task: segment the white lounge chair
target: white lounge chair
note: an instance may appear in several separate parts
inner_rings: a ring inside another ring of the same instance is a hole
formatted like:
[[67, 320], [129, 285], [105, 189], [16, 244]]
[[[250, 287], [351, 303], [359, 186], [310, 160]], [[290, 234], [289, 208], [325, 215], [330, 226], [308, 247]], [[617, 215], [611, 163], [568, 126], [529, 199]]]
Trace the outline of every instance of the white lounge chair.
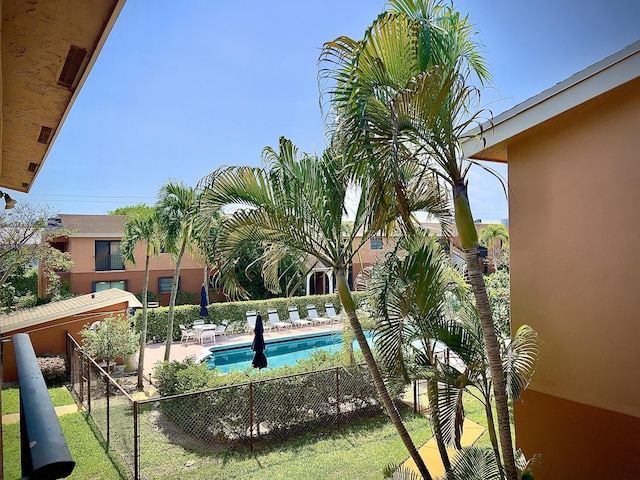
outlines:
[[311, 325], [312, 321], [301, 319], [299, 315], [299, 312], [296, 306], [292, 306], [288, 307], [289, 319], [291, 323], [295, 326], [299, 326], [300, 327], [304, 326]]
[[225, 335], [226, 337], [227, 332], [226, 332], [228, 324], [228, 322], [227, 320], [223, 320], [220, 325], [219, 324], [215, 330], [215, 334], [220, 335]]
[[284, 322], [279, 319], [279, 315], [277, 309], [268, 309], [267, 313], [268, 315], [268, 324], [273, 327], [278, 328], [288, 328], [293, 324], [286, 322]]
[[334, 305], [331, 303], [326, 303], [325, 306], [326, 317], [332, 321], [332, 322], [336, 322], [340, 321], [340, 316], [336, 313]]
[[[245, 332], [249, 332], [253, 333], [256, 327], [256, 320], [258, 317], [258, 313], [254, 310], [248, 310], [247, 313], [247, 324], [244, 328]], [[268, 331], [271, 327], [268, 323], [263, 321], [261, 327]]]
[[307, 305], [308, 317], [312, 323], [319, 324], [323, 324], [333, 322], [330, 318], [322, 316], [319, 316], [315, 305]]

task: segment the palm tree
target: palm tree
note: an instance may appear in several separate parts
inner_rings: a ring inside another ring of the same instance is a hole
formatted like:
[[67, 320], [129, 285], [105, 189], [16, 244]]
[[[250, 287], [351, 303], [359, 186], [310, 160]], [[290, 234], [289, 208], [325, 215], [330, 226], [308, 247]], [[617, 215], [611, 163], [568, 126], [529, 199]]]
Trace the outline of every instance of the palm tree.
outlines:
[[[424, 478], [431, 479], [429, 473], [406, 429], [383, 380], [356, 313], [356, 305], [348, 284], [347, 275], [349, 265], [359, 250], [370, 238], [395, 219], [395, 212], [381, 212], [375, 208], [378, 197], [371, 195], [370, 185], [365, 181], [358, 183], [359, 195], [354, 216], [348, 223], [345, 218], [348, 184], [343, 176], [346, 158], [327, 149], [320, 158], [300, 152], [288, 139], [280, 138], [279, 152], [267, 146], [262, 154], [268, 169], [241, 167], [221, 168], [200, 181], [202, 192], [201, 209], [206, 216], [207, 209], [217, 209], [224, 205], [237, 204], [246, 207], [231, 213], [223, 225], [218, 237], [218, 245], [221, 258], [220, 277], [228, 294], [235, 295], [243, 294], [235, 276], [236, 252], [248, 244], [261, 244], [264, 249], [263, 259], [265, 283], [276, 291], [278, 287], [278, 266], [284, 257], [292, 255], [331, 267], [336, 278], [339, 296], [355, 336], [359, 344], [383, 405]], [[439, 215], [446, 211], [435, 191], [426, 182], [412, 182], [414, 172], [404, 171], [409, 181], [407, 188], [407, 204], [411, 210], [433, 208]]]
[[160, 254], [160, 246], [157, 228], [156, 210], [151, 207], [146, 207], [129, 216], [123, 226], [123, 235], [121, 243], [121, 252], [126, 262], [135, 265], [136, 261], [134, 254], [135, 246], [140, 242], [144, 242], [146, 246], [145, 269], [144, 280], [142, 294], [143, 316], [140, 337], [140, 345], [137, 376], [137, 388], [143, 388], [143, 376], [144, 360], [147, 331], [147, 301], [149, 277], [149, 272], [150, 256]]
[[194, 188], [188, 186], [181, 182], [169, 181], [161, 187], [156, 207], [158, 211], [158, 223], [162, 238], [162, 243], [166, 251], [172, 254], [175, 260], [175, 265], [169, 304], [166, 345], [165, 349], [164, 360], [169, 362], [171, 345], [173, 340], [174, 311], [178, 288], [181, 263], [184, 256], [188, 249], [192, 249], [194, 224], [197, 215], [198, 197]]
[[[490, 249], [494, 267], [494, 271], [498, 272], [498, 265], [499, 255], [503, 248], [509, 244], [509, 235], [507, 230], [504, 225], [500, 224], [495, 225], [491, 224], [481, 229], [479, 233], [479, 243], [486, 248]], [[497, 241], [501, 241], [498, 247], [497, 245]]]
[[[500, 455], [492, 411], [491, 384], [481, 327], [476, 310], [468, 298], [470, 293], [451, 267], [445, 269], [446, 260], [434, 238], [428, 239], [421, 235], [414, 235], [398, 244], [405, 252], [401, 259], [395, 251], [388, 254], [384, 262], [376, 266], [371, 283], [370, 298], [377, 321], [375, 338], [380, 360], [390, 373], [404, 377], [406, 384], [410, 380], [425, 379], [435, 436], [448, 477], [457, 478], [453, 473], [459, 467], [450, 461], [445, 447], [453, 444], [459, 449], [464, 413], [462, 400], [464, 392], [468, 392], [483, 403], [496, 466]], [[524, 324], [515, 334], [511, 342], [501, 342], [509, 395], [513, 402], [528, 385], [536, 368], [538, 355], [537, 334], [532, 328]], [[444, 356], [435, 353], [446, 347], [453, 354]], [[456, 298], [459, 308], [453, 308], [450, 298]], [[458, 455], [457, 462], [466, 457]]]
[[503, 461], [508, 480], [517, 480], [504, 373], [498, 341], [485, 287], [478, 251], [478, 240], [467, 191], [467, 177], [471, 163], [462, 158], [460, 144], [479, 114], [474, 112], [472, 100], [477, 99], [477, 90], [468, 84], [472, 73], [482, 82], [489, 80], [490, 76], [473, 37], [474, 33], [468, 19], [438, 1], [422, 0], [390, 0], [391, 11], [378, 17], [359, 43], [344, 36], [326, 44], [321, 59], [321, 80], [328, 82], [327, 95], [331, 110], [328, 116], [334, 138], [351, 145], [350, 152], [355, 161], [354, 175], [378, 175], [382, 184], [393, 185], [398, 204], [402, 205], [403, 191], [402, 182], [391, 182], [399, 165], [409, 161], [421, 164], [425, 171], [437, 176], [451, 192], [455, 214], [455, 222], [467, 265], [469, 282], [472, 286], [481, 322], [493, 382]]
[[[401, 239], [395, 250], [389, 253], [381, 264], [375, 266], [369, 291], [371, 304], [377, 321], [375, 338], [379, 357], [386, 370], [403, 379], [405, 385], [417, 377], [410, 366], [417, 364], [432, 370], [425, 376], [434, 434], [445, 470], [449, 475], [452, 467], [446, 448], [451, 442], [451, 435], [446, 439], [441, 426], [438, 397], [438, 374], [441, 362], [438, 352], [440, 346], [438, 333], [444, 323], [447, 292], [451, 284], [446, 277], [445, 255], [435, 237], [421, 231], [416, 232]], [[405, 253], [401, 258], [397, 253], [401, 248]]]

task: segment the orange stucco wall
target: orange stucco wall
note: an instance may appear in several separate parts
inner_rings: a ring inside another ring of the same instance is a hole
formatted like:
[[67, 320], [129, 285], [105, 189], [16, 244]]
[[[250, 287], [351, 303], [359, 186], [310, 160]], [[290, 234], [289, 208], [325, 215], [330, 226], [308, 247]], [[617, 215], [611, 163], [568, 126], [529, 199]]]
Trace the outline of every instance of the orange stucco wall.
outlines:
[[81, 340], [79, 333], [87, 324], [102, 320], [109, 314], [126, 313], [128, 308], [127, 301], [104, 308], [98, 309], [75, 316], [66, 317], [34, 326], [2, 334], [3, 362], [3, 381], [10, 382], [17, 380], [17, 373], [13, 345], [10, 340], [12, 335], [18, 333], [28, 333], [37, 356], [45, 354], [66, 354], [66, 334], [67, 330], [80, 344]]
[[[95, 271], [95, 240], [118, 240], [118, 238], [84, 237], [70, 237], [67, 249], [72, 256], [74, 264], [69, 272], [61, 274], [63, 280], [69, 279], [71, 293], [78, 294], [92, 293], [93, 282], [127, 280], [127, 290], [135, 294], [140, 294], [143, 288], [145, 264], [146, 248], [144, 244], [137, 245], [134, 252], [136, 260], [136, 265], [126, 264], [124, 271]], [[203, 268], [188, 254], [182, 259], [180, 275], [181, 279], [180, 286], [181, 290], [199, 294], [202, 285], [203, 275]], [[149, 290], [158, 294], [158, 277], [173, 277], [175, 265], [171, 260], [170, 254], [164, 253], [150, 259]], [[169, 295], [162, 295], [162, 304], [168, 304]]]
[[[509, 144], [508, 153], [510, 192], [511, 280], [511, 303], [513, 329], [528, 323], [538, 331], [540, 338], [540, 363], [525, 401], [515, 409], [517, 443], [527, 446], [528, 455], [544, 449], [543, 463], [552, 466], [540, 478], [637, 478], [633, 476], [600, 476], [596, 467], [603, 461], [613, 468], [607, 457], [585, 454], [594, 451], [593, 442], [599, 442], [603, 453], [619, 447], [624, 451], [638, 439], [637, 428], [640, 415], [640, 385], [636, 380], [640, 366], [637, 344], [640, 333], [637, 304], [640, 258], [634, 253], [640, 242], [640, 224], [637, 220], [640, 203], [640, 174], [638, 126], [640, 122], [640, 81], [634, 81], [578, 107], [529, 131]], [[615, 422], [635, 424], [635, 434], [631, 428], [620, 429], [615, 435], [599, 437], [588, 432], [600, 432], [594, 423], [606, 418], [616, 418]], [[638, 466], [638, 460], [623, 457], [617, 471]], [[572, 412], [571, 422], [555, 423], [560, 411]], [[572, 468], [582, 463], [584, 475], [574, 476]], [[566, 401], [581, 404], [573, 410]], [[571, 448], [566, 447], [567, 440], [573, 442]]]

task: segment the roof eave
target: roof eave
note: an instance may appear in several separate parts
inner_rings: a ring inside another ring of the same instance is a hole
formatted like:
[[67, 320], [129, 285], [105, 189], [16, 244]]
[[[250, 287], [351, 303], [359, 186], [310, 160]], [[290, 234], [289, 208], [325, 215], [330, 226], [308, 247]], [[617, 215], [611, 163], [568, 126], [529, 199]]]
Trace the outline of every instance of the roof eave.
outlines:
[[492, 121], [484, 123], [481, 127], [470, 132], [467, 139], [462, 143], [463, 155], [468, 158], [503, 162], [507, 162], [507, 146], [510, 139], [585, 102], [611, 90], [638, 77], [640, 73], [640, 40], [581, 71], [548, 89], [495, 117]]

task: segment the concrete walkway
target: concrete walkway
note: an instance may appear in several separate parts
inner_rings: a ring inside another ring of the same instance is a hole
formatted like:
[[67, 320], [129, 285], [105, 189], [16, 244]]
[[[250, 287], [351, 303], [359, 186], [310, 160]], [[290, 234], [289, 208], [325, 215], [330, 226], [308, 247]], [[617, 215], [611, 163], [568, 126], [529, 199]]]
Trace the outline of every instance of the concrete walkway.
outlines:
[[[54, 408], [57, 416], [73, 413], [77, 413], [84, 410], [81, 406], [74, 404], [59, 406]], [[2, 415], [2, 425], [10, 424], [19, 423], [20, 419], [20, 413], [14, 413], [12, 414], [8, 414]]]
[[[444, 475], [445, 471], [435, 438], [434, 436], [418, 449], [420, 455], [423, 459], [431, 475], [435, 478]], [[477, 441], [484, 432], [485, 428], [469, 419], [465, 418], [463, 426], [463, 433], [461, 443], [463, 447], [471, 446]], [[413, 459], [409, 458], [402, 465], [413, 470], [417, 473], [419, 472]], [[452, 460], [455, 453], [455, 449], [447, 449], [449, 456]]]

